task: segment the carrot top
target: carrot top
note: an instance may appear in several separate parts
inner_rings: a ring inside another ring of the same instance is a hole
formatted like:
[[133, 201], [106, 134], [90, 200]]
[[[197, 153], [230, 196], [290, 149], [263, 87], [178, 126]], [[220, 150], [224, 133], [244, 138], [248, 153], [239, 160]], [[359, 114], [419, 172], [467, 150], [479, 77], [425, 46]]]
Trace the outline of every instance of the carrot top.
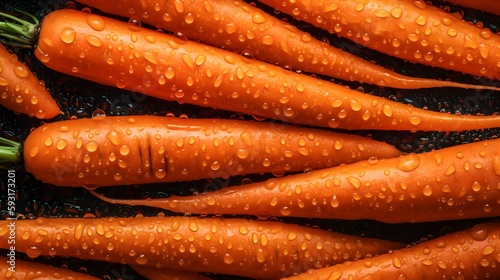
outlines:
[[26, 12], [19, 10], [15, 11], [25, 16], [28, 20], [2, 12], [0, 12], [0, 16], [4, 17], [6, 21], [0, 21], [0, 42], [12, 46], [28, 48], [34, 46], [34, 39], [37, 33], [39, 24], [39, 20], [34, 16]]
[[17, 142], [1, 137], [0, 138], [0, 166], [1, 166], [6, 163], [12, 163], [21, 161], [21, 159], [20, 148], [21, 144]]

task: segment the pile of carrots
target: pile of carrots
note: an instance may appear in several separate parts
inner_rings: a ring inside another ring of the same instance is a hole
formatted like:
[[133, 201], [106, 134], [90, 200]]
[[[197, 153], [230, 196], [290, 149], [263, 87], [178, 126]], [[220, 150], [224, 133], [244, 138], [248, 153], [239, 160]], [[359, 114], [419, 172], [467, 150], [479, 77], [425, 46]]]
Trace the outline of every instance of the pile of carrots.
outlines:
[[[497, 5], [488, 0], [466, 1], [375, 0], [363, 1], [310, 1], [174, 0], [79, 0], [72, 2], [53, 0], [38, 8], [20, 1], [0, 5], [0, 101], [2, 113], [0, 128], [0, 165], [8, 174], [2, 182], [0, 233], [0, 279], [87, 279], [141, 277], [145, 279], [337, 279], [482, 279], [500, 277], [500, 193], [500, 84], [498, 80], [500, 52], [499, 12], [483, 8]], [[71, 263], [86, 260], [85, 268]]]

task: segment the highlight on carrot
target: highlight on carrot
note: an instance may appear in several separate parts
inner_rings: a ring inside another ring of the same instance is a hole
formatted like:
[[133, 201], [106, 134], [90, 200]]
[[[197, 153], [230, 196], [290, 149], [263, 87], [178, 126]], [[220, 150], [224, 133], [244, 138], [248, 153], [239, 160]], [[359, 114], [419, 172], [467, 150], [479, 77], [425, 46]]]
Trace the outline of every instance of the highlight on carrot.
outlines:
[[228, 187], [215, 191], [192, 196], [172, 196], [167, 198], [139, 200], [129, 199], [113, 199], [107, 198], [92, 191], [94, 195], [110, 203], [150, 206], [177, 212], [193, 214], [241, 214], [263, 216], [282, 216], [349, 220], [370, 219], [388, 223], [423, 222], [480, 218], [500, 216], [500, 208], [498, 203], [500, 180], [500, 139], [496, 139], [451, 147], [422, 154], [409, 154], [396, 158], [364, 161], [348, 165], [277, 178], [245, 185]]
[[[349, 260], [353, 260], [384, 253], [403, 246], [399, 243], [375, 239], [351, 236], [313, 228], [284, 223], [233, 218], [229, 219], [186, 217], [169, 217], [101, 218], [92, 219], [86, 218], [38, 218], [34, 220], [16, 220], [16, 233], [24, 241], [16, 243], [16, 250], [25, 253], [32, 258], [44, 255], [64, 256], [126, 264], [131, 264], [191, 271], [234, 275], [262, 279], [274, 279], [306, 271], [310, 269], [324, 267]], [[8, 225], [9, 221], [0, 221], [0, 248], [10, 248], [5, 236], [9, 234]]]
[[55, 267], [34, 262], [19, 260], [17, 257], [13, 260], [0, 255], [0, 278], [7, 280], [21, 280], [38, 279], [51, 280], [70, 279], [93, 280], [101, 279], [87, 274], [77, 272], [66, 269]]
[[307, 0], [286, 1], [278, 0], [258, 0], [263, 3], [301, 20], [377, 51], [413, 62], [497, 80], [500, 78], [500, 66], [497, 62], [500, 58], [500, 37], [487, 28], [481, 28], [465, 21], [437, 7], [429, 5], [424, 1], [392, 0], [349, 1], [333, 0], [326, 0], [311, 5], [311, 1]]
[[99, 83], [139, 92], [163, 99], [275, 119], [293, 123], [343, 129], [450, 131], [474, 130], [500, 127], [500, 116], [477, 116], [448, 114], [421, 109], [349, 89], [345, 87], [305, 75], [301, 75], [274, 65], [246, 58], [234, 53], [139, 27], [132, 24], [92, 14], [71, 10], [58, 10], [47, 15], [42, 22], [35, 54], [42, 63], [55, 70]]
[[161, 268], [149, 267], [138, 265], [130, 265], [133, 270], [145, 277], [149, 280], [211, 280], [211, 278], [194, 272], [186, 271], [176, 270]]
[[500, 90], [498, 88], [481, 85], [470, 85], [453, 82], [405, 76], [344, 51], [319, 40], [293, 26], [278, 19], [250, 4], [240, 1], [229, 0], [193, 1], [185, 1], [179, 2], [164, 0], [148, 0], [144, 1], [124, 0], [116, 1], [94, 0], [78, 0], [78, 2], [94, 7], [104, 12], [122, 16], [138, 18], [143, 22], [169, 31], [183, 34], [187, 38], [215, 46], [222, 46], [226, 49], [239, 53], [250, 52], [254, 58], [267, 62], [274, 63], [294, 69], [328, 76], [345, 80], [396, 88], [411, 89], [441, 87], [451, 87], [475, 89]]
[[475, 1], [465, 0], [446, 0], [444, 1], [449, 2], [455, 5], [459, 5], [465, 7], [474, 9], [494, 14], [496, 15], [500, 15], [500, 6], [498, 5], [498, 1], [494, 0], [479, 0]]
[[[61, 112], [56, 102], [49, 93], [31, 71], [18, 59], [17, 55], [10, 52], [0, 43], [0, 104], [9, 109], [41, 119], [49, 119], [54, 117]], [[0, 32], [1, 37], [2, 32]]]
[[419, 243], [414, 246], [394, 251], [390, 253], [363, 260], [354, 261], [316, 270], [311, 270], [305, 273], [282, 279], [293, 280], [309, 280], [332, 279], [338, 280], [357, 279], [416, 279], [497, 279], [500, 275], [500, 262], [499, 258], [500, 250], [500, 223], [485, 223], [476, 225], [471, 228]]
[[[23, 149], [24, 168], [41, 181], [60, 186], [83, 186], [90, 187], [182, 181], [260, 173], [270, 173], [301, 172], [307, 169], [317, 169], [372, 158], [394, 157], [401, 154], [396, 148], [386, 143], [359, 136], [317, 129], [299, 127], [276, 123], [222, 119], [192, 119], [143, 115], [145, 116], [102, 116], [86, 119], [77, 119], [48, 123], [32, 131], [24, 142]], [[19, 149], [16, 154], [10, 156], [12, 161], [21, 160]], [[15, 145], [9, 151], [15, 152]]]

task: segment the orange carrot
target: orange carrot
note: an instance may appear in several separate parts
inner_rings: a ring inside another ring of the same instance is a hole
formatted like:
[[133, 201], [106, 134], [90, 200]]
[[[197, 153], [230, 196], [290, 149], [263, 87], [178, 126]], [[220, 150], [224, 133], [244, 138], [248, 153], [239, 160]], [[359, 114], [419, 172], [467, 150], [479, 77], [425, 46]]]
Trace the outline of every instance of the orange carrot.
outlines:
[[497, 0], [478, 0], [474, 1], [468, 0], [445, 0], [445, 1], [458, 5], [483, 11], [491, 13], [498, 15], [500, 15], [500, 8], [499, 4]]
[[477, 225], [469, 229], [457, 232], [441, 237], [426, 241], [412, 247], [397, 250], [391, 253], [353, 262], [348, 262], [322, 269], [312, 270], [294, 277], [283, 278], [289, 280], [320, 280], [333, 279], [337, 280], [358, 279], [371, 279], [375, 280], [390, 279], [410, 279], [414, 280], [427, 279], [498, 279], [500, 275], [500, 239], [500, 223], [487, 223]]
[[[105, 218], [99, 219], [77, 218], [63, 218], [27, 220], [16, 220], [16, 234], [24, 241], [16, 243], [16, 250], [23, 252], [32, 257], [43, 255], [69, 256], [84, 259], [99, 260], [127, 264], [135, 264], [198, 272], [219, 273], [263, 279], [274, 279], [346, 261], [387, 252], [392, 249], [400, 248], [402, 244], [381, 240], [355, 237], [312, 228], [276, 222], [256, 221], [244, 219], [231, 219], [184, 217], [139, 217], [135, 218]], [[6, 237], [9, 233], [7, 226], [9, 221], [0, 221], [0, 248], [8, 248]]]
[[379, 97], [369, 95], [305, 75], [301, 75], [270, 64], [244, 58], [238, 54], [137, 27], [130, 24], [96, 15], [70, 10], [58, 10], [47, 15], [43, 21], [35, 54], [44, 64], [55, 70], [97, 82], [143, 93], [163, 99], [272, 118], [294, 123], [347, 129], [406, 130], [422, 130], [459, 131], [500, 127], [500, 116], [460, 116], [423, 110]]
[[172, 211], [195, 214], [240, 214], [266, 216], [282, 216], [355, 220], [360, 219], [371, 219], [390, 223], [438, 221], [500, 216], [500, 209], [498, 203], [500, 180], [500, 139], [452, 147], [423, 154], [411, 154], [392, 159], [363, 161], [349, 165], [314, 171], [306, 174], [293, 175], [241, 186], [228, 187], [220, 190], [187, 197], [175, 196], [159, 199], [137, 200], [124, 200], [110, 199], [97, 195], [101, 198], [112, 203], [153, 206]]
[[132, 268], [138, 273], [150, 280], [210, 280], [211, 278], [192, 272], [186, 271], [173, 270], [169, 269], [148, 267], [139, 265], [131, 265]]
[[11, 53], [0, 43], [0, 104], [12, 110], [42, 119], [49, 119], [54, 117], [60, 113], [59, 107], [50, 94], [41, 84], [34, 75], [23, 63], [19, 61], [17, 55]]
[[[98, 280], [99, 278], [65, 269], [55, 267], [33, 262], [24, 261], [14, 258], [12, 259], [0, 256], [0, 278], [7, 280], [30, 280], [34, 279], [55, 280], [67, 279]], [[13, 256], [15, 256], [14, 252]]]
[[239, 53], [250, 52], [254, 58], [268, 62], [275, 63], [295, 69], [342, 79], [349, 81], [355, 81], [389, 87], [410, 89], [436, 87], [452, 87], [486, 89], [499, 89], [478, 85], [469, 85], [445, 81], [408, 77], [377, 65], [314, 38], [309, 34], [268, 14], [254, 6], [241, 1], [227, 0], [218, 0], [204, 1], [200, 0], [190, 1], [149, 0], [143, 1], [123, 0], [117, 1], [95, 0], [77, 0], [82, 3], [96, 8], [102, 11], [126, 17], [139, 17], [141, 21], [173, 32], [181, 33], [191, 39], [200, 41], [215, 46], [222, 46], [226, 49]]
[[125, 116], [105, 117], [101, 116], [89, 119], [70, 120], [45, 124], [30, 133], [24, 144], [24, 165], [37, 179], [50, 184], [66, 186], [84, 186], [89, 187], [181, 181], [232, 176], [245, 174], [275, 172], [302, 171], [353, 162], [372, 157], [382, 158], [393, 157], [401, 153], [391, 145], [362, 137], [323, 130], [303, 128], [286, 125], [263, 122], [216, 119], [186, 119], [170, 117], [148, 116]]
[[436, 7], [428, 5], [422, 0], [409, 1], [405, 0], [382, 0], [352, 1], [330, 0], [312, 2], [308, 0], [285, 1], [281, 0], [258, 0], [261, 2], [299, 19], [380, 52], [413, 62], [495, 79], [500, 79], [500, 65], [498, 61], [500, 57], [500, 37], [494, 34], [488, 28], [480, 28]]

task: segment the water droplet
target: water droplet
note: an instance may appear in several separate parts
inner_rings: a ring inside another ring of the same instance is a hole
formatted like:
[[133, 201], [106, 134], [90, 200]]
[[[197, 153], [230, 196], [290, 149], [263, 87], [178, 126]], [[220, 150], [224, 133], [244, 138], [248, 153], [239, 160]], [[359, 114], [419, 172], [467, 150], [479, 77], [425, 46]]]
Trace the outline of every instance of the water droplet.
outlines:
[[431, 196], [433, 192], [433, 190], [431, 186], [429, 185], [425, 185], [427, 186], [424, 186], [422, 193], [426, 196]]
[[90, 27], [96, 31], [101, 31], [105, 29], [105, 24], [103, 18], [97, 15], [93, 14], [92, 14], [87, 17], [87, 23]]
[[85, 146], [88, 152], [93, 152], [97, 150], [98, 146], [97, 142], [93, 141], [89, 141]]
[[397, 7], [390, 10], [392, 11], [390, 12], [391, 16], [397, 19], [401, 18], [403, 13], [403, 10], [401, 8]]
[[390, 16], [391, 15], [388, 11], [381, 9], [374, 11], [374, 15], [379, 18], [386, 18]]
[[193, 23], [195, 19], [194, 15], [190, 12], [185, 16], [185, 18], [184, 19], [187, 24], [191, 24]]
[[69, 27], [64, 27], [61, 32], [60, 35], [61, 40], [65, 43], [68, 44], [73, 43], [76, 37], [76, 32], [73, 28]]
[[420, 164], [420, 160], [418, 156], [416, 155], [409, 155], [405, 157], [401, 157], [398, 162], [397, 168], [405, 172], [410, 172], [416, 169]]
[[494, 173], [498, 176], [500, 176], [500, 155], [496, 155], [493, 159], [493, 161], [492, 165]]
[[119, 150], [120, 154], [124, 156], [128, 155], [130, 152], [130, 146], [126, 144], [125, 144], [121, 146]]
[[20, 65], [16, 65], [13, 70], [16, 76], [21, 77], [19, 78], [24, 78], [28, 76], [29, 75], [29, 71], [26, 66], [25, 66], [21, 64]]
[[86, 38], [86, 40], [91, 46], [98, 47], [102, 46], [102, 42], [101, 39], [93, 35], [87, 35]]
[[131, 31], [136, 32], [141, 30], [142, 23], [141, 22], [140, 18], [137, 16], [132, 16], [128, 21], [128, 29]]
[[390, 117], [393, 115], [393, 111], [391, 106], [388, 104], [387, 104], [383, 106], [383, 112], [385, 116]]
[[61, 150], [65, 149], [68, 143], [67, 140], [63, 139], [59, 140], [58, 140], [56, 144], [56, 148], [61, 151]]
[[232, 264], [234, 261], [234, 259], [230, 254], [226, 253], [223, 258], [224, 262], [224, 263], [228, 264]]
[[488, 236], [489, 234], [489, 230], [487, 226], [479, 224], [469, 229], [469, 233], [470, 237], [477, 241], [481, 241], [485, 240]]
[[146, 256], [142, 254], [143, 255], [138, 256], [135, 260], [137, 264], [141, 265], [145, 265], [146, 264], [148, 260]]
[[265, 15], [259, 12], [254, 12], [252, 15], [252, 22], [256, 23], [257, 24], [261, 24], [266, 22], [266, 20]]

